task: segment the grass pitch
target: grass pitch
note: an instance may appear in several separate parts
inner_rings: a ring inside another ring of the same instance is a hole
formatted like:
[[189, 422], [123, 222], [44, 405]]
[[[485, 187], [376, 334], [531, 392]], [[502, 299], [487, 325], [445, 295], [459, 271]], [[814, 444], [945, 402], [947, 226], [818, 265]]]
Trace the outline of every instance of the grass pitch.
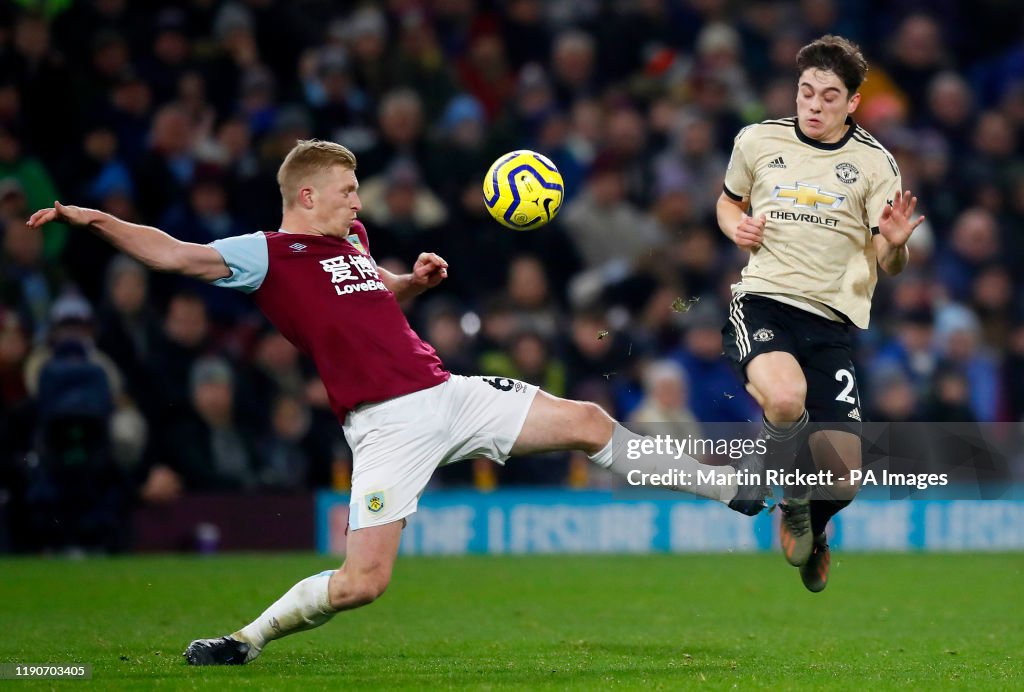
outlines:
[[[93, 686], [120, 689], [359, 689], [374, 690], [447, 688], [522, 689], [795, 689], [855, 689], [902, 688], [1011, 689], [1024, 687], [1024, 554], [876, 555], [835, 553], [830, 587], [820, 595], [809, 594], [780, 555], [400, 558], [392, 586], [380, 602], [338, 617], [322, 628], [272, 643], [253, 665], [228, 668], [190, 668], [180, 655], [190, 639], [224, 634], [244, 624], [298, 580], [332, 565], [332, 559], [309, 555], [194, 558], [0, 559], [0, 662], [93, 664]], [[15, 689], [72, 688], [82, 681], [0, 682]]]

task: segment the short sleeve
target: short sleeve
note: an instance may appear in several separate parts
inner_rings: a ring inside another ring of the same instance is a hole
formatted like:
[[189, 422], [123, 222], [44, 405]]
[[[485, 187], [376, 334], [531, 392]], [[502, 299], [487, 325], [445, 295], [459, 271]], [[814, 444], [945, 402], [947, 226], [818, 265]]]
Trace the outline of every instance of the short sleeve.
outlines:
[[724, 194], [737, 201], [750, 197], [753, 182], [753, 172], [749, 164], [751, 158], [748, 153], [752, 138], [750, 134], [752, 126], [748, 126], [739, 132], [734, 141], [734, 145], [725, 176], [723, 187]]
[[867, 224], [873, 236], [879, 233], [878, 228], [884, 206], [894, 200], [896, 192], [901, 189], [902, 184], [899, 170], [891, 156], [886, 152], [884, 165], [879, 168], [879, 172], [872, 186], [866, 205]]
[[208, 245], [219, 252], [232, 273], [227, 277], [213, 281], [212, 284], [221, 287], [237, 289], [245, 293], [252, 293], [260, 287], [266, 277], [269, 266], [269, 256], [266, 235], [260, 232], [216, 240]]

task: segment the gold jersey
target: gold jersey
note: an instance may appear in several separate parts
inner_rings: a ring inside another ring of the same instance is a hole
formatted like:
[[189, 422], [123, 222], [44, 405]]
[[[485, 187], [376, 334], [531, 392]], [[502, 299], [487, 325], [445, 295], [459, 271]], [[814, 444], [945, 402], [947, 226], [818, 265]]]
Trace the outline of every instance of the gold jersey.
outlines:
[[861, 328], [868, 327], [871, 301], [877, 279], [877, 263], [873, 242], [884, 205], [890, 203], [901, 186], [900, 173], [892, 155], [849, 117], [847, 133], [836, 143], [820, 143], [804, 135], [794, 117], [753, 124], [738, 132], [724, 182], [724, 193], [734, 200], [750, 199], [749, 216], [766, 218], [762, 247], [753, 250], [734, 291], [768, 296], [837, 321], [849, 321]]

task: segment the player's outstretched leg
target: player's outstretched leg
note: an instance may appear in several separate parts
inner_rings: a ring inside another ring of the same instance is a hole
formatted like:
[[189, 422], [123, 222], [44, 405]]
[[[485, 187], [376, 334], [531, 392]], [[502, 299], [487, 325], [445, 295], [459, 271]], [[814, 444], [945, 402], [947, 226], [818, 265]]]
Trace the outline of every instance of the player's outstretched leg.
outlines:
[[766, 479], [764, 458], [759, 454], [754, 453], [740, 460], [734, 467], [744, 478], [757, 479], [757, 481], [737, 485], [735, 496], [726, 504], [730, 509], [748, 516], [755, 516], [766, 507], [765, 499], [770, 493], [770, 489], [767, 484]]
[[351, 531], [348, 538], [346, 559], [341, 569], [325, 571], [300, 581], [251, 623], [233, 634], [219, 638], [194, 640], [183, 655], [190, 665], [236, 665], [250, 662], [258, 656], [269, 641], [320, 626], [329, 620], [338, 612], [369, 604], [381, 595], [389, 584], [404, 521], [399, 520], [380, 526], [374, 526]]
[[[527, 417], [511, 452], [512, 456], [562, 450], [580, 450], [586, 453], [594, 463], [619, 475], [636, 480], [637, 474], [664, 474], [673, 470], [688, 481], [674, 487], [678, 490], [717, 500], [749, 515], [755, 515], [763, 509], [767, 488], [745, 486], [735, 467], [703, 465], [691, 456], [666, 453], [637, 453], [644, 437], [629, 430], [612, 419], [597, 404], [562, 399], [540, 391], [533, 400]], [[738, 499], [743, 501], [735, 506], [729, 504]]]

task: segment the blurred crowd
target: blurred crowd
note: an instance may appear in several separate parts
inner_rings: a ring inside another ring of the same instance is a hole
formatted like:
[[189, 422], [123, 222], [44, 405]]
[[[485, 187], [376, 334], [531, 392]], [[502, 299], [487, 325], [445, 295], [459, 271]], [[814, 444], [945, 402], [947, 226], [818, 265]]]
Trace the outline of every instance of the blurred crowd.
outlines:
[[[1024, 405], [1024, 16], [1008, 2], [819, 0], [397, 0], [337, 3], [326, 0], [187, 0], [141, 3], [124, 0], [0, 0], [0, 548], [28, 549], [63, 540], [123, 547], [125, 512], [138, 503], [170, 503], [186, 491], [344, 489], [351, 459], [314, 368], [262, 319], [245, 295], [150, 272], [79, 228], [26, 229], [25, 219], [54, 200], [98, 208], [196, 243], [278, 226], [281, 210], [275, 170], [297, 139], [316, 137], [340, 142], [355, 151], [372, 254], [389, 270], [405, 271], [421, 250], [438, 251], [452, 266], [446, 283], [405, 306], [411, 322], [454, 373], [506, 375], [539, 384], [552, 393], [597, 401], [618, 418], [635, 422], [758, 420], [759, 412], [720, 353], [724, 307], [746, 257], [719, 232], [713, 213], [735, 133], [748, 122], [794, 115], [796, 50], [821, 34], [838, 33], [859, 42], [872, 65], [856, 119], [892, 152], [928, 219], [911, 240], [911, 266], [900, 277], [880, 279], [870, 329], [857, 335], [862, 408], [870, 421], [1021, 421]], [[495, 156], [518, 147], [549, 155], [565, 176], [566, 200], [556, 221], [538, 232], [514, 233], [489, 220], [482, 203], [481, 178]], [[500, 467], [480, 462], [442, 469], [437, 482], [486, 488], [523, 482], [583, 487], [597, 482], [583, 459], [549, 454]]]

